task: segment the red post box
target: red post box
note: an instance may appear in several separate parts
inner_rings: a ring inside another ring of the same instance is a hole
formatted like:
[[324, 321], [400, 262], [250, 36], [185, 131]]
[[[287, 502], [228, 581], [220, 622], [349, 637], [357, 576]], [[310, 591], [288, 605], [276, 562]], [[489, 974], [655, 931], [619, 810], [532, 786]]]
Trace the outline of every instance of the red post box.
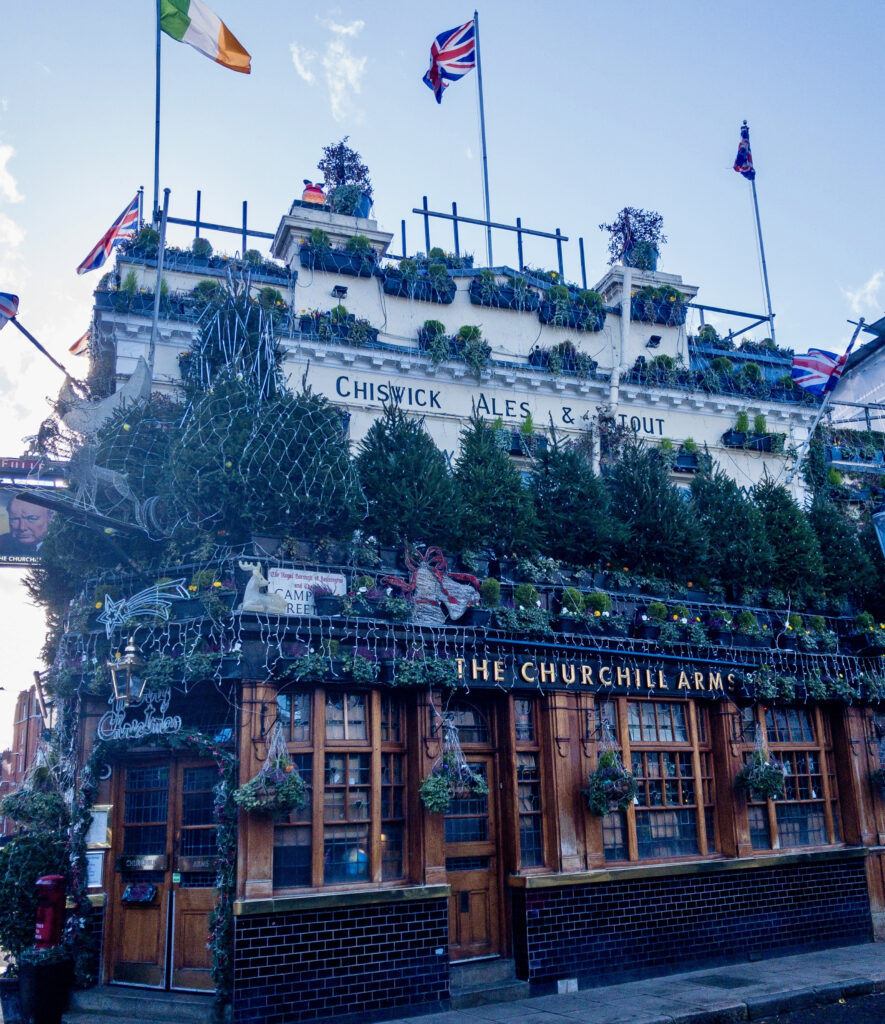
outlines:
[[65, 878], [59, 875], [49, 875], [38, 878], [35, 884], [35, 890], [37, 901], [37, 910], [34, 948], [43, 949], [57, 945], [61, 942], [64, 922], [65, 902]]

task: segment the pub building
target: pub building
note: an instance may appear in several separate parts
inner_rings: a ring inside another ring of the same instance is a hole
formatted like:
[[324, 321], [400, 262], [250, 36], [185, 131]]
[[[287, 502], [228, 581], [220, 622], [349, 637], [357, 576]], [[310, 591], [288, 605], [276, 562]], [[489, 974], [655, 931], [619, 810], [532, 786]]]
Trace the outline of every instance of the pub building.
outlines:
[[[227, 615], [185, 614], [183, 598], [166, 621], [140, 626], [130, 651], [115, 652], [120, 665], [207, 639], [222, 655], [212, 676], [115, 698], [80, 690], [79, 758], [84, 772], [99, 739], [107, 745], [96, 778], [88, 845], [90, 928], [99, 937], [98, 984], [206, 992], [217, 986], [212, 959], [225, 937], [206, 943], [209, 917], [219, 900], [217, 846], [233, 830], [230, 996], [234, 1021], [244, 1024], [400, 1014], [559, 990], [872, 939], [884, 926], [885, 803], [871, 782], [885, 720], [864, 681], [884, 672], [878, 647], [852, 645], [850, 620], [827, 619], [839, 642], [829, 653], [798, 650], [783, 628], [751, 646], [732, 633], [698, 647], [684, 637], [665, 646], [643, 615], [654, 595], [600, 572], [573, 586], [608, 593], [610, 613], [635, 624], [632, 630], [575, 630], [557, 617], [563, 580], [535, 583], [553, 627], [547, 632], [507, 631], [433, 597], [436, 619], [321, 613], [312, 583], [342, 595], [360, 575], [418, 583], [432, 556], [365, 566], [353, 552], [285, 554], [256, 538], [254, 550], [220, 556], [212, 570], [229, 595]], [[550, 431], [575, 438], [604, 416], [656, 446], [669, 439], [686, 456], [702, 448], [744, 487], [782, 472], [806, 437], [817, 406], [793, 397], [704, 390], [646, 372], [654, 356], [668, 356], [687, 370], [707, 370], [714, 346], [686, 328], [686, 307], [697, 332], [697, 290], [675, 275], [614, 264], [598, 284], [605, 322], [584, 334], [537, 316], [550, 281], [528, 277], [535, 300], [513, 308], [480, 302], [480, 275], [467, 260], [447, 269], [448, 302], [400, 291], [383, 274], [392, 238], [372, 220], [334, 214], [321, 205], [295, 202], [276, 230], [269, 261], [253, 268], [252, 290], [272, 283], [287, 310], [276, 326], [288, 377], [307, 380], [336, 408], [355, 444], [391, 400], [420, 417], [438, 446], [454, 461], [460, 431], [474, 410], [516, 435], [529, 416], [536, 441]], [[111, 360], [120, 387], [149, 348], [157, 256], [131, 246], [96, 292], [93, 358]], [[163, 271], [171, 298], [161, 311], [152, 387], [173, 396], [180, 387], [179, 360], [199, 330], [188, 300], [197, 281], [227, 277], [225, 259], [188, 263], [189, 254], [168, 250]], [[302, 807], [277, 817], [237, 808], [232, 824], [219, 824], [213, 796], [225, 756], [234, 759], [236, 786], [256, 777], [279, 742], [307, 792]], [[479, 375], [456, 358], [433, 361], [417, 342], [420, 327], [432, 317], [450, 334], [478, 319], [492, 349]], [[120, 574], [101, 614], [66, 636], [61, 648], [91, 659], [112, 624], [114, 607], [144, 590], [145, 579]], [[316, 227], [326, 232], [335, 255], [354, 234], [368, 239], [374, 271], [368, 276], [315, 256], [308, 241]], [[317, 315], [337, 301], [373, 327], [368, 342], [316, 331]], [[736, 779], [757, 754], [782, 766], [782, 796], [736, 787]], [[635, 780], [594, 814], [587, 793], [601, 758]], [[762, 416], [781, 444], [732, 445], [728, 440], [742, 410]], [[431, 812], [421, 800], [422, 781], [447, 766], [460, 778], [445, 809]], [[588, 372], [553, 372], [536, 356], [578, 336]], [[678, 291], [676, 314], [637, 319], [636, 292], [645, 287]], [[814, 699], [804, 680], [816, 672], [849, 680], [855, 700]], [[730, 352], [733, 363], [754, 359], [770, 382], [789, 372], [789, 357], [771, 349], [751, 357]], [[753, 683], [772, 671], [798, 679], [796, 692], [782, 700]], [[470, 588], [469, 573], [439, 560], [425, 578]], [[493, 558], [489, 569], [509, 596], [517, 579], [511, 564]], [[689, 589], [678, 601], [699, 622], [713, 604]], [[404, 675], [403, 665], [414, 651], [440, 674]], [[346, 653], [361, 650], [372, 669], [367, 676], [348, 671]], [[672, 478], [687, 487], [693, 464], [675, 461]], [[131, 272], [137, 284], [124, 304], [115, 286]], [[499, 266], [494, 284], [508, 288], [520, 273]], [[514, 458], [527, 469], [531, 454], [514, 443]], [[759, 623], [775, 623], [775, 609], [760, 608]], [[319, 655], [320, 669], [292, 671]], [[801, 501], [805, 485], [797, 474], [792, 492]], [[203, 745], [175, 740], [194, 730]]]

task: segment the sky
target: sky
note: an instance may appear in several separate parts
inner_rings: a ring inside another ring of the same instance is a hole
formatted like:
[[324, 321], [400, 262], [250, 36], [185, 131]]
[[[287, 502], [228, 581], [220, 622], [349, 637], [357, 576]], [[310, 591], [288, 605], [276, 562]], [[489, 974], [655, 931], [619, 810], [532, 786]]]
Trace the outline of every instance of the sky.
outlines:
[[[583, 236], [591, 286], [606, 270], [606, 237], [597, 227], [626, 205], [660, 211], [668, 239], [659, 268], [700, 287], [698, 302], [756, 313], [765, 308], [750, 185], [732, 170], [742, 119], [748, 119], [778, 345], [804, 351], [810, 344], [841, 351], [851, 335], [848, 319], [880, 317], [885, 309], [885, 197], [881, 177], [885, 153], [878, 54], [885, 31], [885, 6], [873, 0], [843, 4], [803, 0], [590, 4], [484, 0], [479, 17], [492, 220], [566, 233], [565, 276], [579, 281], [578, 238]], [[211, 5], [252, 56], [252, 75], [237, 75], [165, 36], [162, 47], [161, 188], [171, 189], [170, 214], [192, 218], [199, 188], [205, 220], [237, 225], [247, 200], [251, 227], [272, 232], [315, 169], [323, 147], [347, 135], [371, 171], [378, 224], [395, 234], [396, 253], [404, 217], [409, 251], [424, 250], [423, 223], [409, 212], [427, 196], [430, 209], [482, 217], [482, 170], [476, 72], [447, 88], [441, 106], [422, 82], [432, 38], [471, 19], [472, 7], [444, 0], [431, 5], [395, 0], [310, 5], [283, 0], [211, 0]], [[6, 42], [0, 73], [0, 290], [20, 295], [20, 321], [75, 375], [85, 372], [66, 349], [85, 331], [100, 271], [78, 277], [75, 268], [142, 185], [153, 191], [155, 8], [153, 0], [42, 0], [13, 4], [2, 7]], [[0, 336], [0, 456], [20, 455], [61, 385], [61, 375], [9, 325]], [[14, 698], [39, 664], [44, 624], [41, 610], [29, 606], [18, 569], [0, 569], [0, 749], [10, 741]], [[554, 244], [539, 239], [526, 243], [526, 262], [555, 270]], [[495, 264], [516, 265], [515, 238], [495, 234]], [[461, 246], [484, 263], [484, 240], [478, 229], [461, 228]], [[432, 226], [431, 243], [453, 248], [451, 229], [441, 220]], [[220, 251], [239, 248], [237, 236], [208, 236]], [[170, 243], [188, 245], [191, 229], [172, 228]], [[740, 320], [707, 317], [719, 327], [741, 327]]]

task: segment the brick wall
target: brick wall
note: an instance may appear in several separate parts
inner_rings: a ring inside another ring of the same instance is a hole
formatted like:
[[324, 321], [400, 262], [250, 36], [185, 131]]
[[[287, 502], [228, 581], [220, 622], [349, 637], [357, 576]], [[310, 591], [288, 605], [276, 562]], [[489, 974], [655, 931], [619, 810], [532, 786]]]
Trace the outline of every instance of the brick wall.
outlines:
[[444, 898], [360, 906], [341, 906], [271, 915], [235, 917], [234, 960], [234, 1019], [237, 1024], [283, 1024], [358, 1013], [368, 1018], [395, 1015], [397, 1006], [409, 1011], [436, 1008], [448, 997], [449, 980], [447, 903]]
[[653, 877], [550, 889], [513, 891], [515, 953], [518, 976], [536, 982], [578, 976], [586, 986], [710, 964], [744, 960], [751, 954], [772, 954], [873, 940], [864, 860], [855, 859], [670, 877]]

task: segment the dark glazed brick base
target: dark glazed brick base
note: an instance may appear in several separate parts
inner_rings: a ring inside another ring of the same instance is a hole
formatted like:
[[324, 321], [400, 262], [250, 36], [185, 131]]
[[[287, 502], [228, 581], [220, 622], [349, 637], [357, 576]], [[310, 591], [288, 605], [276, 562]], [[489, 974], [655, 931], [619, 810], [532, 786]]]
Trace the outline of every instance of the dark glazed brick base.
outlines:
[[390, 1016], [397, 1008], [436, 1007], [448, 997], [449, 980], [447, 902], [443, 899], [362, 906], [346, 906], [268, 916], [235, 917], [234, 962], [234, 1021], [238, 1024], [286, 1024], [347, 1015]]
[[864, 860], [853, 860], [671, 877], [657, 877], [543, 890], [515, 890], [513, 896], [515, 954], [518, 976], [536, 983], [577, 976], [586, 986], [746, 959], [753, 954], [776, 954], [873, 940]]

